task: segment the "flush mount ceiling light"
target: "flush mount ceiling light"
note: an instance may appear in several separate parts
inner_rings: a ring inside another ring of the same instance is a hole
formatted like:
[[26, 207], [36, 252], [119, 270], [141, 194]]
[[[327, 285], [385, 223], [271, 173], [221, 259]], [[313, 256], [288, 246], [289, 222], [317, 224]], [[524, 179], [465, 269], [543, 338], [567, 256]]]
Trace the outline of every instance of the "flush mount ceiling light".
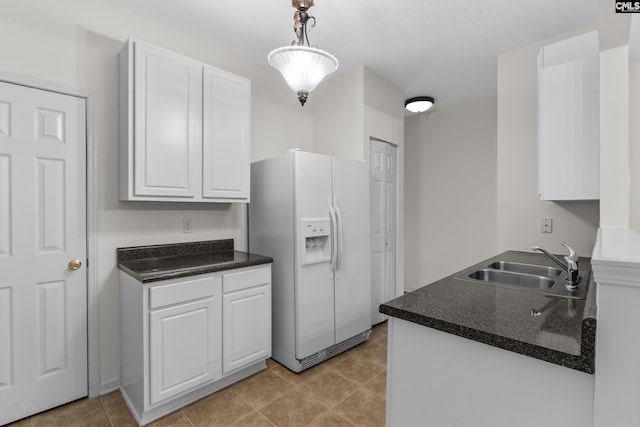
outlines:
[[426, 111], [431, 108], [434, 104], [434, 98], [427, 96], [419, 96], [415, 97], [405, 100], [405, 108], [409, 111], [415, 113], [421, 113]]
[[309, 44], [307, 33], [307, 22], [313, 28], [316, 22], [315, 17], [308, 15], [307, 11], [314, 5], [314, 0], [292, 0], [292, 6], [297, 9], [294, 15], [294, 32], [297, 38], [291, 45], [275, 49], [268, 54], [268, 63], [279, 71], [283, 76], [290, 88], [297, 93], [300, 102], [303, 107], [308, 96], [326, 76], [336, 71], [338, 67], [338, 61], [336, 57], [329, 53]]

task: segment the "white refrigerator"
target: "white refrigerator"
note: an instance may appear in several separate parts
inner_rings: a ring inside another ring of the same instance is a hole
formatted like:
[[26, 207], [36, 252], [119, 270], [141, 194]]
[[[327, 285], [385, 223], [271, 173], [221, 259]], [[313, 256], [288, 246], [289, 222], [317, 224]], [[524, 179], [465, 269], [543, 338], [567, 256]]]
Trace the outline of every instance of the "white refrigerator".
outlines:
[[369, 168], [364, 162], [293, 150], [280, 156], [252, 163], [251, 170], [251, 202], [249, 206], [249, 251], [273, 257], [272, 274], [272, 357], [293, 371], [299, 372], [367, 340], [371, 330], [371, 278], [370, 259]]

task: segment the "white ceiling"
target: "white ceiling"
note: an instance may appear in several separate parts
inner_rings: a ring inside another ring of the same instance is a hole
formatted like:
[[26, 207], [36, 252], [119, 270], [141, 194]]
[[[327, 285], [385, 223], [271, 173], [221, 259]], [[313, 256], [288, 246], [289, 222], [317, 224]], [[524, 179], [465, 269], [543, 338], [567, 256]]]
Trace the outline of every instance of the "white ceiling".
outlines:
[[[367, 1], [317, 0], [309, 13], [317, 18], [317, 26], [309, 32], [310, 43], [334, 54], [340, 61], [339, 74], [359, 65], [364, 65], [404, 90], [407, 97], [422, 95], [432, 95], [440, 107], [494, 95], [496, 91], [497, 56], [508, 51], [579, 29], [597, 25], [597, 0], [371, 0]], [[289, 0], [238, 1], [234, 0], [109, 0], [114, 4], [150, 19], [155, 20], [201, 38], [215, 45], [263, 66], [268, 66], [266, 55], [274, 48], [290, 44], [295, 37], [292, 29], [294, 9]]]

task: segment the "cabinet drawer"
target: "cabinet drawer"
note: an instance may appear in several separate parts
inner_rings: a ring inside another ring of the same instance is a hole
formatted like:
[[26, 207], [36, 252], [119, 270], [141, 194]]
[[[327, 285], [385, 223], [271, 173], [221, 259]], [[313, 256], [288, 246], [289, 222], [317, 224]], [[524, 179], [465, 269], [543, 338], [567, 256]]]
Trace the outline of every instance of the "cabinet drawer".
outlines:
[[269, 284], [271, 280], [271, 271], [270, 266], [266, 267], [241, 271], [232, 273], [223, 274], [222, 285], [223, 293], [227, 293], [260, 285]]
[[207, 277], [190, 280], [182, 281], [170, 284], [152, 287], [149, 292], [149, 308], [152, 309], [168, 305], [180, 303], [214, 295], [215, 291], [215, 281], [220, 279], [214, 276]]

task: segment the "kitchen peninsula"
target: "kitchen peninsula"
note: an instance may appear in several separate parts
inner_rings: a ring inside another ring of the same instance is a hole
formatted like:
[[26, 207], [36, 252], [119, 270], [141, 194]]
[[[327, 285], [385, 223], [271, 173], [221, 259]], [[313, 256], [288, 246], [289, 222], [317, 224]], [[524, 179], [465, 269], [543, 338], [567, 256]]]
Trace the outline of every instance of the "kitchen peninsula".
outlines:
[[[581, 427], [592, 424], [593, 412], [596, 313], [595, 295], [596, 287], [590, 274], [582, 278], [582, 285], [589, 284], [585, 299], [557, 297], [538, 292], [461, 280], [454, 274], [381, 305], [380, 312], [389, 316], [387, 400], [387, 426], [424, 425], [453, 426], [520, 426], [558, 425]], [[556, 267], [544, 254], [507, 251], [480, 264], [487, 265], [501, 261]], [[580, 257], [579, 264], [590, 272], [590, 259]]]

